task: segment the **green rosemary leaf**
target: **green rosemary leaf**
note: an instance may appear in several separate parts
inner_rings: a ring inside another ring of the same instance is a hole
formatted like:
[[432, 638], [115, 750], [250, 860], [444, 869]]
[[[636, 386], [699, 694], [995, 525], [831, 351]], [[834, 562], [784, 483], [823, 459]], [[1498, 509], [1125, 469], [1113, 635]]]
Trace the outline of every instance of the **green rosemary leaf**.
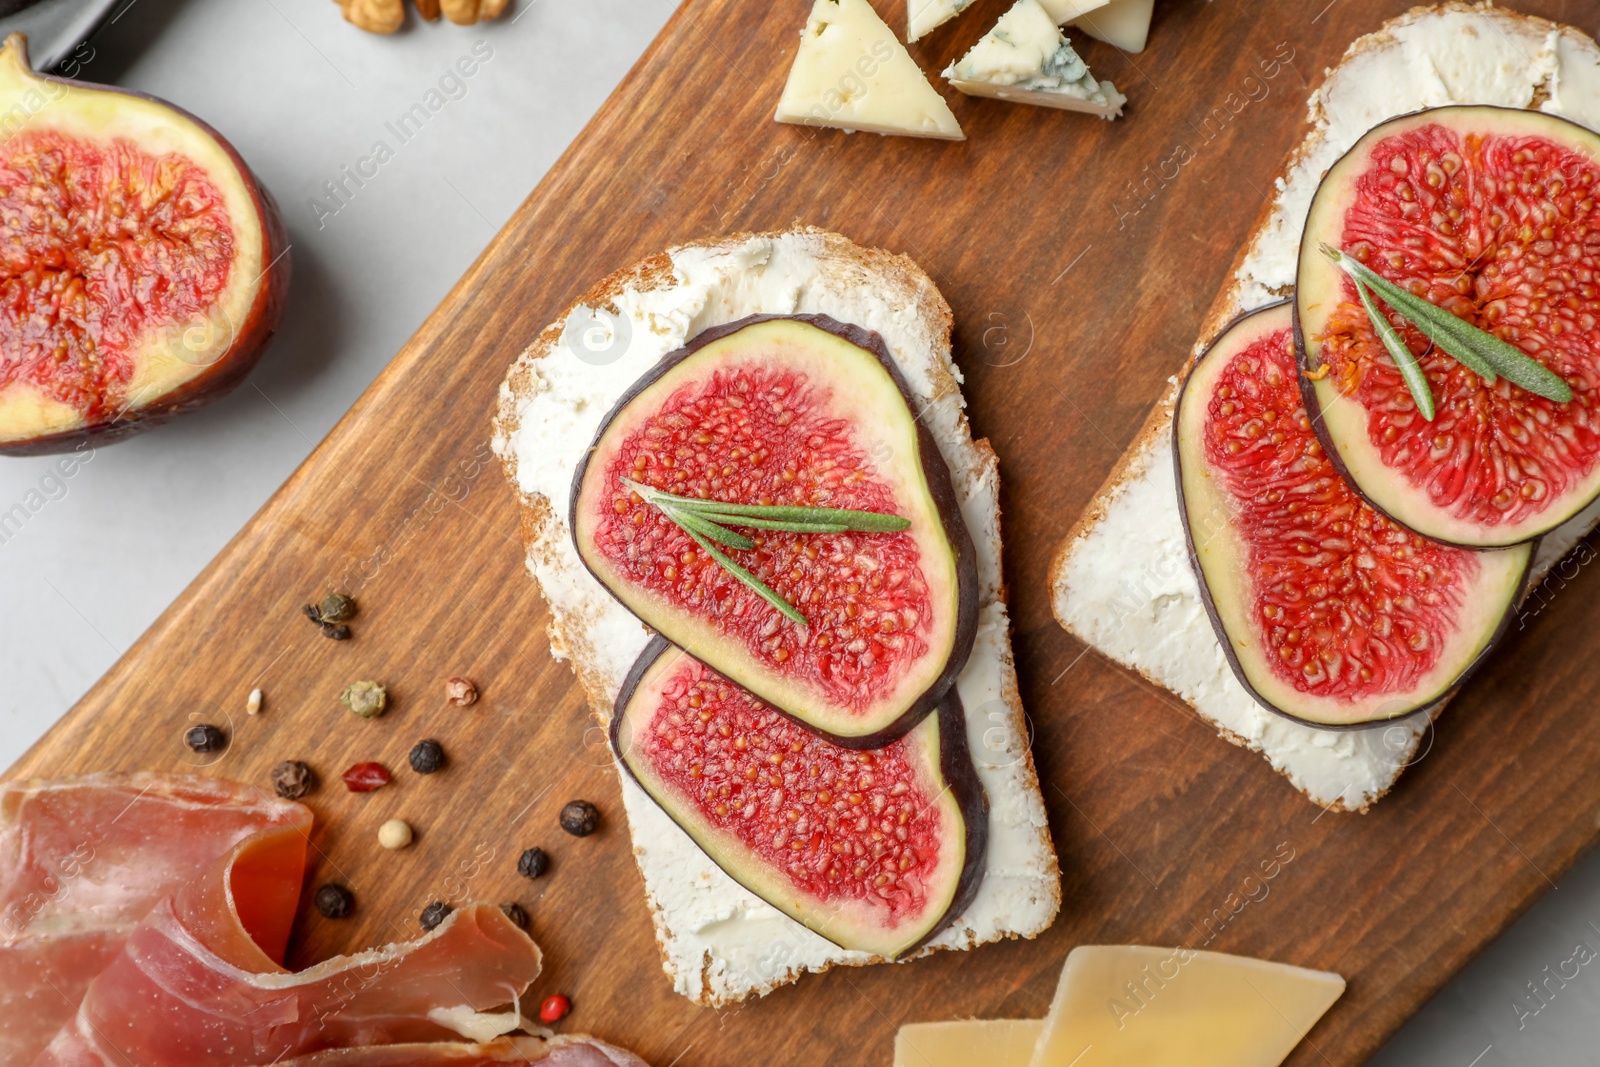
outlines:
[[692, 528], [684, 527], [690, 537], [718, 563], [792, 621], [802, 625], [808, 625], [806, 618], [784, 599], [753, 574], [717, 549], [703, 536]]
[[1569, 402], [1572, 398], [1571, 389], [1560, 377], [1510, 344], [1383, 278], [1353, 257], [1323, 244], [1322, 251], [1354, 279], [1367, 284], [1392, 307], [1439, 347], [1493, 384], [1497, 372], [1525, 390], [1557, 402]]
[[735, 532], [728, 530], [701, 516], [685, 512], [674, 507], [658, 505], [663, 513], [675, 523], [691, 534], [699, 534], [711, 540], [738, 550], [749, 550], [755, 548], [755, 542]]
[[751, 505], [677, 496], [628, 479], [622, 479], [625, 484], [647, 501], [658, 506], [671, 506], [686, 512], [714, 513], [720, 517], [719, 521], [733, 522], [735, 516], [791, 523], [836, 525], [857, 532], [898, 532], [910, 528], [910, 520], [890, 514], [855, 510], [781, 505]]
[[1435, 416], [1435, 402], [1428, 382], [1414, 356], [1386, 318], [1380, 312], [1367, 288], [1360, 279], [1353, 279], [1358, 294], [1373, 327], [1398, 368], [1420, 411], [1425, 420], [1432, 421]]
[[1495, 368], [1469, 348], [1463, 356], [1453, 349], [1465, 346], [1447, 346], [1445, 335], [1451, 321], [1461, 326], [1469, 326], [1463, 320], [1383, 278], [1354, 257], [1340, 253], [1323, 244], [1322, 249], [1358, 285], [1364, 283], [1435, 344], [1492, 385], [1498, 379]]
[[761, 529], [803, 533], [834, 533], [850, 531], [851, 527], [842, 523], [820, 522], [793, 522], [747, 516], [734, 515], [705, 511], [687, 512], [715, 523]]

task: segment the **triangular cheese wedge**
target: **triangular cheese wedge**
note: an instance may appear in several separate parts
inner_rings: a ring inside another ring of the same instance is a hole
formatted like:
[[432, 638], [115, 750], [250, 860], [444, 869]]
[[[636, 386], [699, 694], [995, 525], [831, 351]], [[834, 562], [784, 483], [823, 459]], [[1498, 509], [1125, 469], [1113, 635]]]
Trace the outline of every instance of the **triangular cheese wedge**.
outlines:
[[1028, 1067], [1038, 1038], [1043, 1028], [1043, 1021], [1035, 1019], [965, 1020], [908, 1024], [900, 1027], [895, 1040], [894, 1067]]
[[1125, 99], [1110, 82], [1098, 82], [1059, 30], [1040, 0], [1019, 0], [970, 51], [943, 73], [953, 86], [964, 93], [1094, 114], [1110, 119], [1120, 115]]
[[1075, 19], [1106, 7], [1112, 0], [1040, 0], [1041, 4], [1057, 24], [1065, 24]]
[[901, 43], [866, 0], [815, 0], [775, 117], [780, 122], [894, 134], [961, 140], [966, 139], [955, 117]]
[[1346, 982], [1336, 974], [1213, 952], [1136, 946], [1083, 946], [1070, 952], [1030, 1067], [1277, 1067], [1344, 990]]
[[974, 0], [907, 0], [907, 42], [914, 42], [939, 26], [953, 19], [967, 8]]
[[1077, 18], [1072, 24], [1089, 35], [1130, 53], [1142, 52], [1146, 47], [1154, 0], [1113, 0], [1103, 9]]

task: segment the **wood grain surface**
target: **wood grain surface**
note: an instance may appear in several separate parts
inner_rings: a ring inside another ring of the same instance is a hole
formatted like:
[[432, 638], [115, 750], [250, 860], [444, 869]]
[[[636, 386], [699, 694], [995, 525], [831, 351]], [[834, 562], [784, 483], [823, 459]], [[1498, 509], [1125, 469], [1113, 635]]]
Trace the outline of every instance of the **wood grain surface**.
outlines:
[[[1571, 568], [1446, 715], [1392, 795], [1365, 816], [1319, 812], [1255, 755], [1227, 744], [1177, 700], [1091, 653], [1052, 621], [1045, 580], [1050, 555], [1180, 365], [1284, 154], [1298, 141], [1307, 94], [1351, 40], [1408, 7], [1406, 0], [1162, 0], [1146, 53], [1129, 57], [1091, 40], [1081, 50], [1131, 101], [1119, 122], [949, 95], [970, 140], [951, 144], [778, 126], [770, 118], [811, 0], [687, 0], [614, 96], [411, 341], [310, 458], [125, 656], [9, 773], [53, 776], [113, 768], [203, 771], [264, 784], [274, 762], [297, 757], [317, 768], [317, 866], [307, 884], [347, 882], [359, 909], [341, 923], [302, 913], [292, 951], [295, 965], [418, 931], [416, 913], [432, 899], [522, 901], [548, 961], [534, 994], [569, 993], [575, 1008], [566, 1024], [634, 1048], [659, 1067], [764, 1063], [888, 1064], [898, 1023], [958, 1016], [1042, 1016], [1066, 951], [1078, 943], [1187, 943], [1342, 972], [1350, 987], [1291, 1062], [1358, 1064], [1555, 879], [1597, 834], [1600, 678], [1586, 651], [1600, 620], [1597, 576]], [[899, 965], [833, 971], [734, 1010], [703, 1010], [674, 995], [661, 970], [609, 760], [567, 667], [548, 655], [543, 604], [523, 570], [514, 499], [486, 445], [493, 397], [507, 364], [548, 320], [601, 275], [684, 239], [802, 221], [914, 256], [950, 300], [973, 425], [1001, 455], [1009, 587], [1023, 695], [1064, 878], [1062, 917], [1044, 937]], [[1009, 0], [982, 0], [913, 51], [936, 72], [990, 26]], [[323, 640], [299, 608], [334, 587], [355, 594], [361, 607], [350, 642]], [[337, 704], [339, 689], [357, 677], [387, 683], [393, 706], [380, 721], [360, 721]], [[371, 795], [346, 794], [338, 773], [367, 758], [386, 762], [397, 781]], [[583, 840], [560, 832], [556, 812], [576, 796], [600, 805], [602, 830]], [[198, 720], [222, 724], [233, 744], [217, 758], [189, 754], [180, 734]], [[441, 739], [452, 762], [431, 778], [412, 774], [404, 755], [422, 737]], [[383, 852], [374, 831], [393, 815], [412, 821], [419, 839], [407, 852]], [[446, 707], [442, 683], [454, 673], [474, 677], [484, 696], [470, 709]], [[537, 844], [552, 855], [551, 873], [535, 883], [517, 877], [517, 854]], [[1524, 1], [1530, 13], [1593, 21], [1593, 4]], [[1293, 60], [1263, 81], [1256, 64], [1287, 47]], [[905, 27], [899, 0], [873, 0], [898, 32]], [[245, 693], [258, 684], [267, 694], [261, 715], [245, 716]]]

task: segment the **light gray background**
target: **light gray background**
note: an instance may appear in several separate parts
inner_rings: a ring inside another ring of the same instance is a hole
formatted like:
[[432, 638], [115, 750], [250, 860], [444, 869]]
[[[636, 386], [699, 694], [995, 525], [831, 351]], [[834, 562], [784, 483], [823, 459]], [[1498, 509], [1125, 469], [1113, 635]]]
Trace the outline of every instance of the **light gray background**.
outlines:
[[[330, 0], [134, 0], [96, 40], [79, 76], [141, 89], [188, 107], [224, 131], [280, 201], [291, 234], [295, 274], [290, 313], [272, 350], [250, 382], [224, 401], [152, 433], [100, 451], [50, 498], [0, 549], [0, 767], [20, 756], [132, 642], [281, 483], [396, 352], [574, 137], [668, 18], [673, 0], [521, 0], [507, 18], [475, 27], [418, 24], [391, 38], [371, 36], [344, 23]], [[1594, 1062], [1600, 1038], [1600, 963], [1564, 966], [1570, 982], [1551, 978], [1580, 944], [1600, 948], [1600, 857], [1590, 857], [1448, 988], [1373, 1062], [1384, 1066], [1463, 1067]], [[493, 58], [336, 215], [318, 221], [307, 201], [387, 134], [382, 125], [417, 102], [479, 40], [493, 48]], [[29, 497], [53, 463], [45, 457], [0, 463], [0, 513]], [[1547, 1007], [1532, 999], [1526, 984], [1542, 982]]]

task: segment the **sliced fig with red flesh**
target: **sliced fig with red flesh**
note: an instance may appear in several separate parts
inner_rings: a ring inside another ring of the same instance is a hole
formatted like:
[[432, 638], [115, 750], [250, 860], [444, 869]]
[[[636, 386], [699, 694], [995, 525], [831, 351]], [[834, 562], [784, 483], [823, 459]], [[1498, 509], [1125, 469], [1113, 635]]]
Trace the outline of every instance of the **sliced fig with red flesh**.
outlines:
[[[1392, 120], [1372, 129], [1326, 173], [1310, 207], [1298, 264], [1296, 312], [1302, 364], [1313, 373], [1303, 384], [1318, 433], [1336, 466], [1368, 501], [1404, 526], [1441, 541], [1481, 548], [1528, 541], [1575, 515], [1600, 492], [1600, 200], [1600, 136], [1567, 120], [1535, 111], [1473, 106], [1436, 108]], [[1570, 402], [1545, 399], [1500, 377], [1492, 384], [1436, 346], [1385, 303], [1377, 303], [1421, 364], [1437, 406], [1433, 420], [1424, 418], [1361, 304], [1353, 281], [1319, 249], [1324, 243], [1351, 255], [1384, 278], [1507, 342], [1560, 377], [1573, 392]]]
[[[756, 316], [704, 332], [637, 381], [606, 418], [574, 479], [570, 523], [579, 556], [600, 582], [650, 627], [819, 734], [848, 747], [875, 748], [908, 731], [937, 705], [967, 660], [976, 630], [976, 559], [942, 455], [908, 403], [906, 388], [879, 335], [820, 316]], [[786, 505], [890, 513], [910, 522], [904, 532], [796, 532], [731, 526], [755, 548], [722, 550], [794, 608], [806, 622], [794, 622], [726, 568], [629, 484], [735, 505]]]
[[619, 763], [720, 868], [757, 896], [840, 947], [894, 960], [923, 945], [963, 912], [976, 893], [985, 869], [988, 802], [969, 755], [961, 702], [953, 689], [916, 728], [880, 750], [845, 749], [816, 736], [688, 654], [656, 636], [637, 660], [617, 699], [609, 737]]
[[104, 443], [219, 397], [240, 383], [262, 353], [281, 312], [289, 277], [288, 241], [276, 207], [235, 151], [210, 127], [170, 104], [127, 91], [35, 74], [28, 65], [25, 38], [13, 33], [0, 52], [0, 352], [0, 453], [23, 454], [69, 450], [88, 438]]
[[1368, 505], [1342, 480], [1316, 437], [1299, 388], [1290, 307], [1286, 302], [1244, 316], [1225, 330], [1197, 362], [1180, 392], [1174, 417], [1174, 448], [1179, 498], [1191, 559], [1209, 615], [1234, 672], [1253, 697], [1273, 712], [1316, 726], [1351, 726], [1394, 718], [1432, 707], [1454, 691], [1504, 631], [1527, 575], [1531, 545], [1480, 551], [1444, 545], [1402, 528]]

